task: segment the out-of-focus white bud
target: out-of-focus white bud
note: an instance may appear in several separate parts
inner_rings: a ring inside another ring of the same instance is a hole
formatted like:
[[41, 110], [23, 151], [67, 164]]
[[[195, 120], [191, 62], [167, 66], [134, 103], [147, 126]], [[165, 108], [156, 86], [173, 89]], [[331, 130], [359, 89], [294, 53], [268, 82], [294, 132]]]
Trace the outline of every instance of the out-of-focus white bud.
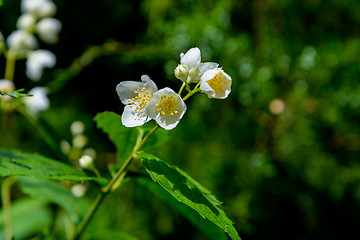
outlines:
[[88, 142], [88, 138], [84, 135], [82, 134], [78, 134], [80, 135], [76, 135], [73, 139], [73, 147], [78, 148], [84, 148], [82, 147], [86, 146], [87, 142]]
[[83, 150], [83, 154], [86, 155], [88, 155], [94, 159], [96, 158], [96, 151], [92, 148], [87, 148]]
[[29, 52], [26, 64], [26, 73], [29, 78], [34, 81], [38, 81], [41, 78], [43, 70], [44, 67], [50, 68], [54, 67], [54, 66], [56, 62], [56, 57], [52, 52], [45, 50], [40, 49], [33, 51]]
[[47, 96], [47, 92], [46, 88], [42, 87], [35, 87], [29, 91], [29, 94], [34, 95], [30, 97], [23, 98], [23, 100], [29, 112], [30, 113], [34, 115], [38, 114], [39, 111], [42, 111], [48, 109], [50, 104], [49, 100]]
[[71, 124], [70, 129], [71, 133], [74, 135], [82, 134], [84, 132], [85, 126], [83, 122], [79, 121], [75, 121]]
[[20, 29], [27, 30], [25, 31], [31, 32], [35, 30], [35, 27], [36, 19], [33, 14], [29, 14], [25, 13], [27, 14], [22, 14], [19, 18], [17, 22], [17, 28]]
[[36, 17], [41, 18], [54, 16], [56, 12], [56, 5], [52, 2], [48, 0], [22, 0], [21, 5], [21, 9], [23, 13], [30, 13], [35, 15]]
[[27, 31], [21, 29], [13, 32], [8, 36], [6, 40], [7, 44], [10, 49], [23, 50], [30, 50], [35, 49], [38, 45], [38, 43], [35, 37], [27, 32]]
[[60, 148], [62, 152], [66, 155], [69, 154], [69, 153], [71, 149], [71, 145], [65, 140], [61, 140], [60, 144]]
[[184, 82], [186, 82], [189, 74], [189, 72], [186, 66], [181, 64], [179, 64], [175, 69], [174, 71], [175, 77]]
[[87, 155], [83, 155], [79, 160], [80, 161], [78, 161], [81, 168], [85, 169], [92, 168], [93, 166], [93, 158], [91, 156]]
[[79, 198], [83, 196], [84, 196], [84, 195], [86, 191], [86, 187], [82, 184], [74, 184], [76, 185], [72, 186], [71, 190], [72, 194], [76, 197], [80, 197]]
[[41, 40], [49, 44], [53, 44], [57, 42], [59, 37], [59, 32], [61, 31], [62, 25], [60, 21], [54, 18], [44, 18], [37, 23], [37, 32]]

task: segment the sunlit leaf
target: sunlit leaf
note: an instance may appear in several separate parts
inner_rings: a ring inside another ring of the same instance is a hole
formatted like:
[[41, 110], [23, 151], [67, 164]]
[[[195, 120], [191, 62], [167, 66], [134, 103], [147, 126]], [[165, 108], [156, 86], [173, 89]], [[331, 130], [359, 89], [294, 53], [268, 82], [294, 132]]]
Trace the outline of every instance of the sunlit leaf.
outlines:
[[[50, 210], [47, 206], [46, 202], [32, 199], [22, 199], [15, 202], [11, 205], [11, 214], [12, 224], [14, 235], [14, 239], [28, 239], [35, 234], [40, 233], [51, 225], [52, 221], [52, 215]], [[5, 240], [5, 235], [4, 218], [2, 217], [0, 219], [0, 240]], [[3, 215], [3, 210], [0, 210], [0, 216], [4, 216]]]
[[102, 129], [106, 133], [108, 134], [110, 139], [114, 144], [117, 150], [118, 166], [122, 164], [130, 154], [135, 144], [139, 133], [138, 129], [134, 128], [128, 128], [122, 125], [121, 120], [121, 116], [113, 112], [103, 112], [96, 115], [94, 119], [97, 123], [97, 127]]
[[160, 186], [152, 181], [148, 178], [142, 177], [137, 177], [132, 179], [138, 183], [152, 192], [168, 204], [187, 219], [204, 233], [209, 239], [216, 240], [222, 240], [227, 239], [226, 235], [221, 229], [216, 227], [210, 222], [203, 218], [192, 209], [185, 205], [181, 204], [166, 191]]
[[143, 164], [146, 170], [154, 181], [158, 183], [167, 191], [180, 202], [185, 204], [199, 213], [204, 218], [212, 222], [228, 233], [231, 238], [239, 240], [240, 238], [230, 219], [226, 215], [222, 208], [221, 204], [212, 193], [180, 169], [173, 165], [150, 154], [145, 153], [141, 153], [140, 156]]
[[96, 178], [90, 177], [83, 172], [74, 168], [74, 167], [68, 165], [49, 158], [44, 157], [39, 155], [24, 153], [17, 151], [2, 149], [0, 149], [0, 176], [27, 176], [41, 178], [61, 180], [74, 180], [78, 181], [83, 180], [97, 180]]

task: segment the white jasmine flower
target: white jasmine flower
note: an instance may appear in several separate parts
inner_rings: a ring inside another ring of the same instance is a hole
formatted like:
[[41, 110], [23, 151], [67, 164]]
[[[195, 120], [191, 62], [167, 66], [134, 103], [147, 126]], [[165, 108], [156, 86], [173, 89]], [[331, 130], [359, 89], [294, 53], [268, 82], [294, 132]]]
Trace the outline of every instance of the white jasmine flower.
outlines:
[[152, 96], [158, 89], [154, 82], [147, 75], [143, 75], [140, 80], [143, 82], [131, 81], [123, 81], [117, 85], [116, 90], [122, 102], [125, 106], [124, 111], [122, 115], [122, 124], [127, 127], [133, 127], [142, 125], [152, 119], [150, 119], [145, 112], [145, 108], [152, 97]]
[[40, 80], [41, 76], [42, 76], [43, 68], [46, 67], [50, 68], [55, 66], [56, 60], [56, 56], [52, 53], [49, 51], [40, 49], [33, 51], [29, 52], [28, 57], [26, 63], [26, 73], [28, 77], [32, 80], [36, 81]]
[[83, 196], [84, 196], [84, 195], [86, 191], [86, 187], [82, 184], [74, 184], [76, 185], [72, 186], [71, 191], [74, 196], [79, 198]]
[[207, 94], [209, 98], [215, 98], [222, 99], [226, 98], [229, 94], [231, 90], [231, 87], [232, 81], [231, 77], [227, 74], [221, 69], [219, 68], [215, 68], [217, 69], [212, 69], [207, 71], [202, 75], [201, 80], [200, 88], [203, 92]]
[[36, 18], [31, 14], [29, 14], [25, 13], [27, 14], [22, 14], [19, 18], [17, 22], [17, 28], [20, 29], [27, 30], [25, 31], [32, 32], [34, 30], [36, 22]]
[[21, 3], [21, 8], [22, 12], [34, 14], [35, 16], [39, 18], [48, 17], [54, 16], [56, 12], [56, 5], [52, 2], [48, 0], [22, 0]]
[[38, 43], [35, 37], [27, 32], [27, 31], [21, 29], [13, 32], [8, 36], [6, 40], [8, 47], [13, 49], [20, 50], [28, 50], [35, 49], [38, 45]]
[[167, 130], [173, 129], [178, 124], [180, 120], [183, 116], [187, 109], [185, 104], [180, 95], [176, 93], [171, 89], [166, 87], [166, 88], [160, 90], [154, 93], [146, 108], [146, 114], [150, 117], [154, 119], [161, 127]]
[[[8, 80], [2, 79], [0, 81], [0, 90], [4, 92], [11, 92], [15, 91], [15, 86], [13, 82]], [[4, 95], [0, 95], [0, 99], [2, 99], [6, 101], [8, 101], [12, 99], [10, 96]]]
[[45, 43], [52, 44], [56, 43], [58, 40], [60, 30], [61, 32], [62, 25], [60, 21], [54, 18], [44, 18], [37, 23], [36, 30], [41, 40], [45, 42]]
[[202, 75], [205, 71], [218, 67], [218, 64], [216, 63], [211, 62], [201, 63], [201, 53], [199, 48], [196, 47], [189, 50], [184, 54], [182, 52], [180, 55], [180, 63], [176, 69], [175, 70], [175, 76], [182, 81], [188, 83], [195, 83], [199, 82]]
[[28, 92], [33, 96], [29, 97], [23, 98], [23, 100], [30, 114], [36, 115], [40, 111], [42, 111], [48, 109], [50, 104], [47, 96], [47, 92], [46, 88], [42, 87], [36, 87], [32, 89]]
[[83, 155], [79, 160], [79, 164], [81, 168], [86, 169], [91, 168], [93, 165], [93, 158], [91, 156], [87, 155]]

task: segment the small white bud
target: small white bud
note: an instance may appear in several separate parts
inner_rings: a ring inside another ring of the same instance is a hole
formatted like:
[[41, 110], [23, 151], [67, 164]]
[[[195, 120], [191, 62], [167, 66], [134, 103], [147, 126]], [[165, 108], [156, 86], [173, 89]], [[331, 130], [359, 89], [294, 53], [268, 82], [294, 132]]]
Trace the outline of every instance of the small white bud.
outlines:
[[86, 187], [82, 184], [74, 184], [76, 185], [72, 186], [71, 191], [74, 196], [79, 198], [83, 196], [84, 196], [84, 195], [86, 191]]
[[17, 22], [17, 28], [20, 29], [22, 29], [31, 32], [35, 29], [36, 18], [31, 14], [22, 14], [19, 18]]
[[181, 64], [179, 64], [175, 69], [174, 71], [175, 77], [184, 82], [186, 82], [189, 74], [189, 72], [186, 66]]
[[93, 158], [91, 156], [87, 155], [83, 155], [79, 160], [78, 162], [79, 162], [80, 167], [84, 169], [91, 168], [93, 165]]
[[96, 151], [92, 148], [87, 148], [83, 150], [83, 154], [86, 155], [88, 155], [94, 159], [96, 158]]
[[52, 44], [56, 43], [58, 41], [59, 33], [62, 27], [62, 25], [60, 21], [54, 18], [44, 18], [37, 23], [37, 32], [41, 40], [45, 42], [45, 43]]
[[63, 153], [67, 155], [70, 151], [71, 149], [71, 147], [69, 143], [65, 140], [61, 140], [60, 144], [60, 148]]
[[85, 126], [83, 122], [79, 121], [75, 121], [71, 124], [70, 129], [71, 133], [74, 135], [78, 135], [83, 133], [85, 128]]
[[78, 134], [80, 135], [76, 135], [73, 139], [73, 147], [78, 148], [82, 148], [87, 144], [88, 140], [86, 136], [82, 134]]
[[8, 36], [6, 40], [9, 48], [13, 48], [19, 50], [27, 50], [36, 48], [38, 45], [38, 43], [35, 37], [27, 32], [28, 31], [22, 30], [21, 29], [13, 32]]

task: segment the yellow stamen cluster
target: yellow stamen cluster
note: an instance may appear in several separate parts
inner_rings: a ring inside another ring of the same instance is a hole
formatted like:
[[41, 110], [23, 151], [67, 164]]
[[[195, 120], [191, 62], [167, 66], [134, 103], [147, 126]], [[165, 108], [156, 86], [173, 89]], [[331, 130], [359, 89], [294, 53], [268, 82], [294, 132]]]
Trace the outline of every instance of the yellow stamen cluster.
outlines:
[[159, 103], [156, 104], [157, 110], [159, 112], [163, 115], [165, 115], [165, 114], [173, 116], [178, 113], [178, 109], [177, 104], [178, 106], [178, 100], [171, 96], [162, 95], [158, 101]]
[[224, 84], [228, 83], [227, 82], [227, 80], [222, 80], [223, 73], [221, 72], [219, 72], [219, 73], [215, 75], [215, 77], [210, 80], [207, 81], [207, 82], [211, 88], [215, 91], [223, 90], [224, 88]]
[[142, 88], [141, 90], [139, 89], [135, 91], [134, 90], [134, 94], [137, 94], [134, 98], [126, 100], [130, 103], [131, 103], [130, 108], [135, 107], [137, 113], [143, 113], [144, 109], [148, 103], [152, 96], [149, 92], [150, 91], [146, 91], [146, 88]]

